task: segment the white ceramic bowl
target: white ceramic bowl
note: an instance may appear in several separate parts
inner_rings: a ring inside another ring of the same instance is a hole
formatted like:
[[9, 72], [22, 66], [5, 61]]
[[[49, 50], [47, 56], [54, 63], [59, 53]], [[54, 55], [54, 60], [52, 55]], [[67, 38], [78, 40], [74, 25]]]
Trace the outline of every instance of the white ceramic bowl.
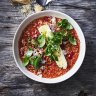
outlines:
[[[85, 54], [86, 45], [85, 44], [85, 39], [82, 31], [78, 24], [76, 23], [74, 19], [73, 19], [69, 16], [63, 13], [56, 11], [49, 10], [45, 11], [41, 11], [43, 12], [33, 14], [27, 17], [26, 18], [26, 19], [22, 21], [22, 22], [18, 28], [15, 35], [13, 43], [13, 53], [16, 64], [21, 71], [28, 77], [34, 80], [39, 82], [52, 84], [53, 83], [57, 83], [63, 81], [64, 81], [69, 78], [74, 74], [75, 74], [80, 67], [83, 61]], [[71, 69], [65, 74], [59, 77], [51, 79], [45, 78], [40, 77], [35, 75], [29, 71], [23, 66], [19, 56], [18, 45], [18, 41], [22, 32], [27, 25], [32, 21], [35, 19], [40, 18], [38, 17], [42, 17], [43, 16], [54, 16], [60, 18], [65, 18], [72, 24], [76, 31], [80, 40], [80, 51], [79, 56], [76, 62], [72, 68], [73, 69]]]

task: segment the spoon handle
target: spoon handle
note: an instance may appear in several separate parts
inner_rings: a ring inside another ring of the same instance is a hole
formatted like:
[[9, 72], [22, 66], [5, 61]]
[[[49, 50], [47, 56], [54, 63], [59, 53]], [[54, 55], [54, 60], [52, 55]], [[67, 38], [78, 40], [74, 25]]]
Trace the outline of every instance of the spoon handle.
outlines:
[[53, 0], [36, 0], [37, 3], [43, 6], [45, 6], [50, 2]]
[[47, 0], [46, 4], [47, 4], [53, 0]]
[[48, 0], [36, 0], [37, 3], [43, 6], [45, 6], [47, 1]]

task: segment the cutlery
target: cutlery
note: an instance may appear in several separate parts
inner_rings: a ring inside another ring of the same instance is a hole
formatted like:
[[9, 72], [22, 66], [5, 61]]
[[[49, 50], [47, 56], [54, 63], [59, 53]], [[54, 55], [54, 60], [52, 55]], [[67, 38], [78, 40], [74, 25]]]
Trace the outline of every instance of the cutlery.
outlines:
[[48, 3], [52, 1], [53, 0], [36, 0], [37, 3], [42, 6], [46, 6]]

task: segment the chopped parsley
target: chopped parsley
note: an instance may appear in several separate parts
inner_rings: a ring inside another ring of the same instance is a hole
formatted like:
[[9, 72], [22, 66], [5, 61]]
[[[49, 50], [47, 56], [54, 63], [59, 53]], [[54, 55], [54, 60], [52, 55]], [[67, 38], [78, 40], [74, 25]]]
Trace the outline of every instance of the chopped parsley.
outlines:
[[[60, 22], [58, 22], [58, 26], [63, 28], [62, 29], [60, 32], [52, 32], [54, 33], [50, 32], [53, 34], [48, 34], [49, 37], [46, 37], [45, 35], [41, 34], [36, 40], [32, 39], [28, 39], [28, 42], [34, 45], [35, 45], [36, 48], [43, 48], [44, 46], [45, 51], [44, 55], [45, 53], [45, 55], [50, 57], [52, 60], [57, 61], [58, 61], [58, 56], [60, 56], [60, 46], [64, 40], [68, 40], [72, 45], [76, 45], [77, 43], [76, 38], [73, 36], [72, 35], [70, 32], [71, 29], [72, 31], [73, 27], [68, 21], [69, 20], [64, 19]], [[33, 54], [33, 50], [32, 49], [28, 49], [28, 50], [25, 55], [23, 61], [24, 66], [28, 66], [26, 65], [31, 64], [37, 69], [40, 68], [40, 63], [42, 59], [42, 55], [44, 54], [40, 55], [40, 53], [38, 56], [34, 56]], [[50, 38], [51, 35], [52, 38]]]
[[73, 26], [69, 23], [67, 19], [64, 19], [60, 22], [58, 22], [58, 26], [63, 28], [67, 30], [72, 30], [73, 28]]

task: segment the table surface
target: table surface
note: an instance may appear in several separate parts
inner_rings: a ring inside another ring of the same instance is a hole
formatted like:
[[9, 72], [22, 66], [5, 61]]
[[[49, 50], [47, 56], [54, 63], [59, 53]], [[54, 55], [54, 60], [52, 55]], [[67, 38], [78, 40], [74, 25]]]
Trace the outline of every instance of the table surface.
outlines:
[[45, 8], [48, 9], [57, 10], [67, 14], [69, 15], [76, 20], [82, 29], [84, 33], [86, 41], [86, 55], [83, 63], [81, 67], [77, 73], [69, 79], [65, 81], [58, 84], [51, 84], [53, 85], [39, 83], [28, 78], [16, 67], [13, 56], [12, 51], [12, 46], [13, 38], [17, 28], [22, 21], [25, 17], [18, 9], [18, 8], [13, 6], [9, 0], [0, 0], [0, 96], [96, 96], [96, 0], [56, 0], [52, 3], [51, 3]]

